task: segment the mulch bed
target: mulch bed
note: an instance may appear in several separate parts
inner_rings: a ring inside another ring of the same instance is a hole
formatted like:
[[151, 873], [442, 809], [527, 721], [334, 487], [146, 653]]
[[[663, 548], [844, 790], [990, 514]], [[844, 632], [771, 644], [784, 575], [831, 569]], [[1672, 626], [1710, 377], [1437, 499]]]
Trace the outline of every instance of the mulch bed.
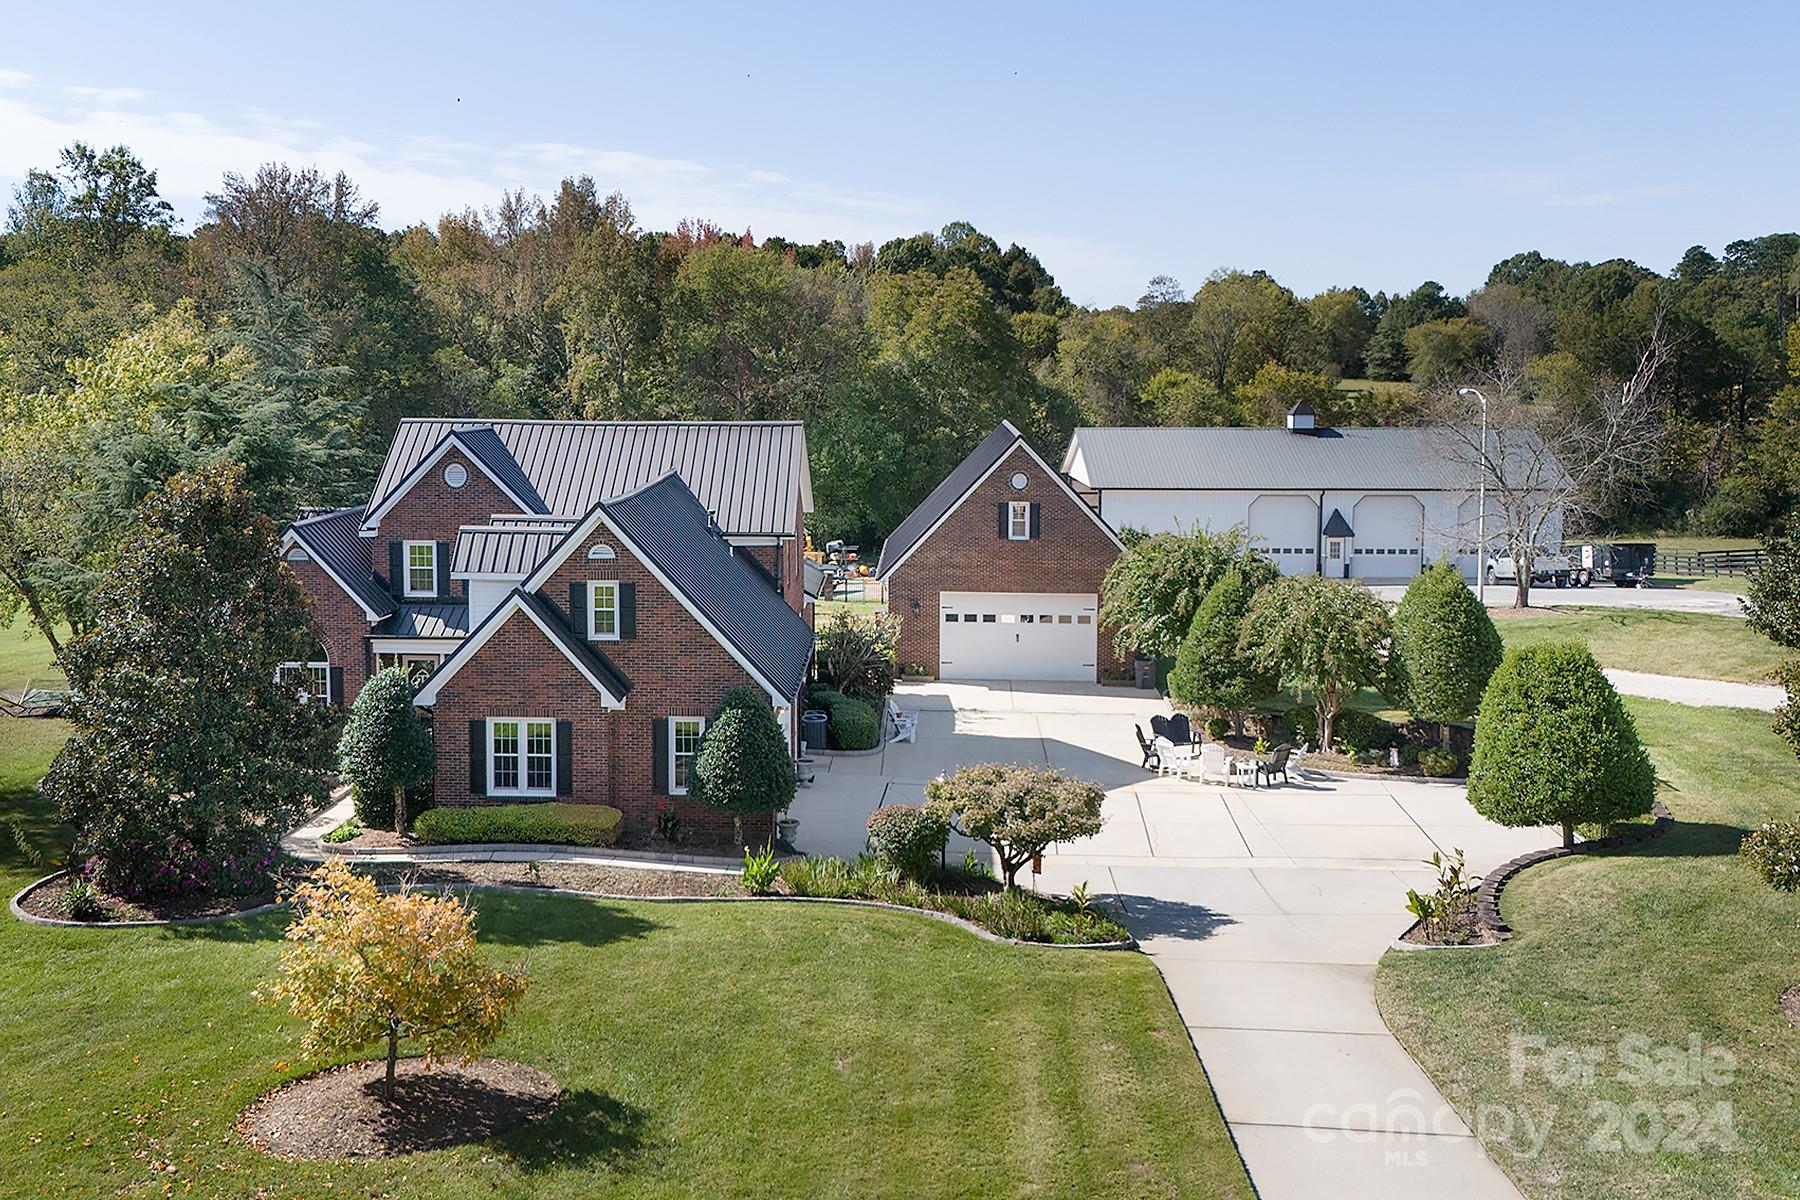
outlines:
[[[134, 901], [112, 896], [102, 896], [108, 916], [90, 925], [132, 921], [163, 921], [233, 915], [274, 902], [278, 891], [286, 890], [286, 885], [297, 880], [305, 871], [290, 869], [264, 887], [239, 894], [204, 893]], [[70, 919], [63, 901], [69, 889], [70, 879], [65, 874], [33, 889], [20, 900], [20, 908], [29, 915], [62, 920]]]
[[395, 1104], [388, 1105], [380, 1098], [386, 1060], [354, 1063], [297, 1080], [263, 1097], [238, 1117], [237, 1132], [260, 1150], [287, 1159], [328, 1160], [387, 1158], [487, 1140], [547, 1115], [555, 1108], [562, 1089], [553, 1078], [538, 1069], [507, 1060], [479, 1059], [467, 1064], [439, 1063], [428, 1070], [423, 1059], [406, 1059], [397, 1064]]
[[1796, 984], [1783, 992], [1778, 1000], [1781, 1010], [1788, 1020], [1797, 1027], [1800, 1027], [1800, 984]]
[[1447, 930], [1435, 934], [1428, 930], [1424, 922], [1416, 922], [1402, 935], [1401, 940], [1411, 944], [1442, 946], [1488, 945], [1497, 943], [1499, 939], [1481, 923], [1472, 904], [1467, 911], [1452, 919]]
[[605, 893], [624, 896], [663, 896], [708, 897], [747, 895], [737, 876], [674, 870], [640, 869], [557, 863], [467, 862], [378, 865], [359, 864], [357, 868], [385, 884], [411, 882], [450, 885], [501, 885], [554, 888]]

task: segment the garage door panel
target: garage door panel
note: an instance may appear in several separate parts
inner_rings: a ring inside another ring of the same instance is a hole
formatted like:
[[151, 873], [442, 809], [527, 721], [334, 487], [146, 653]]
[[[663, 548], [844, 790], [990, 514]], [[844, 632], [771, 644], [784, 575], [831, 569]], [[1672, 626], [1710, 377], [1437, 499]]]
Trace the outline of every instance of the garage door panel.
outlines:
[[940, 596], [939, 629], [940, 679], [1009, 679], [1054, 681], [1094, 681], [1096, 677], [1097, 597], [1092, 594], [1023, 593], [945, 593]]
[[1288, 495], [1264, 495], [1256, 498], [1249, 507], [1248, 534], [1253, 544], [1287, 574], [1305, 574], [1315, 571], [1319, 525], [1317, 504], [1307, 497]]
[[1405, 577], [1417, 574], [1421, 566], [1423, 509], [1419, 501], [1411, 496], [1380, 495], [1363, 497], [1352, 509], [1351, 523], [1355, 532], [1352, 575], [1365, 578]]

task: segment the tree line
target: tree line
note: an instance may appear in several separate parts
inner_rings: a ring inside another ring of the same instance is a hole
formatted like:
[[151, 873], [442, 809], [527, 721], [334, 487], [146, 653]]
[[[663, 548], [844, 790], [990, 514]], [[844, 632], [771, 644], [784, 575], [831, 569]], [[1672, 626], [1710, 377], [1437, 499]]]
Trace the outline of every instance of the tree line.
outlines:
[[1657, 400], [1663, 417], [1652, 486], [1595, 518], [1621, 529], [1651, 525], [1748, 535], [1764, 530], [1800, 496], [1793, 416], [1800, 410], [1800, 235], [1778, 234], [1688, 251], [1667, 275], [1621, 260], [1569, 263], [1529, 252], [1501, 261], [1468, 297], [1428, 281], [1405, 293], [1341, 286], [1303, 297], [1262, 271], [1218, 270], [1192, 291], [1158, 276], [1134, 305], [1095, 310], [1070, 303], [1037, 255], [962, 223], [883, 244], [803, 243], [686, 220], [670, 232], [642, 229], [625, 198], [573, 177], [547, 199], [510, 191], [492, 206], [393, 231], [350, 178], [275, 163], [222, 179], [192, 232], [183, 232], [150, 167], [124, 146], [101, 150], [77, 142], [14, 190], [0, 246], [0, 595], [50, 628], [89, 620], [87, 597], [138, 499], [177, 471], [237, 460], [270, 516], [360, 499], [401, 416], [806, 420], [815, 478], [814, 536], [875, 543], [1001, 418], [1054, 454], [1077, 424], [1271, 424], [1302, 398], [1335, 424], [1422, 423], [1443, 386], [1501, 375], [1531, 409], [1578, 414], [1613, 380], [1629, 377], [1656, 328], [1672, 348]]

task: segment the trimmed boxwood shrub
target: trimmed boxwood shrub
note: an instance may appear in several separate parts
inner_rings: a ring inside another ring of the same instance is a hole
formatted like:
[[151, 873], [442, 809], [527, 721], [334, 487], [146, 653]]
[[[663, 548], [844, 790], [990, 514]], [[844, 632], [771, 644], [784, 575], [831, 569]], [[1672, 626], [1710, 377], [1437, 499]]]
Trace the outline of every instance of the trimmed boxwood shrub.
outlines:
[[920, 879], [941, 861], [949, 830], [944, 818], [921, 807], [904, 805], [888, 805], [875, 810], [867, 820], [869, 850], [876, 858], [898, 869], [906, 878]]
[[1508, 651], [1490, 682], [1477, 719], [1468, 790], [1469, 802], [1484, 816], [1506, 826], [1562, 825], [1565, 846], [1572, 846], [1575, 824], [1606, 824], [1647, 814], [1654, 800], [1656, 776], [1629, 714], [1587, 647], [1576, 643], [1556, 643]]
[[828, 714], [827, 732], [832, 748], [843, 750], [866, 750], [875, 748], [880, 742], [880, 721], [875, 709], [862, 701], [830, 689], [815, 689], [811, 696], [812, 702]]
[[1800, 825], [1793, 822], [1768, 823], [1745, 836], [1740, 844], [1740, 854], [1772, 887], [1785, 892], [1800, 890]]
[[796, 774], [790, 746], [765, 697], [745, 687], [729, 691], [712, 714], [692, 764], [690, 794], [695, 800], [736, 817], [785, 809], [791, 802], [797, 789]]
[[[1346, 742], [1356, 751], [1364, 753], [1384, 751], [1394, 743], [1396, 725], [1377, 715], [1358, 709], [1347, 709], [1337, 715], [1333, 723], [1333, 735], [1335, 740]], [[1296, 709], [1291, 714], [1296, 734], [1310, 744], [1317, 745], [1317, 718], [1315, 713], [1306, 709]]]
[[1434, 747], [1417, 751], [1417, 761], [1423, 773], [1430, 777], [1439, 778], [1452, 776], [1456, 773], [1459, 763], [1457, 756], [1448, 750]]
[[1446, 559], [1421, 574], [1411, 582], [1396, 612], [1385, 692], [1390, 699], [1424, 721], [1443, 724], [1470, 720], [1479, 707], [1482, 695], [1503, 654], [1501, 638], [1485, 607], [1464, 582], [1456, 567]]
[[[429, 805], [430, 787], [436, 757], [432, 733], [416, 712], [412, 683], [404, 668], [394, 667], [379, 671], [367, 681], [354, 702], [338, 743], [339, 777], [350, 786], [357, 818], [366, 828], [395, 829], [397, 818], [402, 827], [419, 813], [418, 802]], [[402, 795], [407, 800], [405, 813], [396, 812], [396, 799]]]
[[514, 843], [563, 844], [586, 846], [612, 846], [617, 839], [622, 821], [622, 811], [610, 806], [556, 802], [437, 808], [421, 814], [414, 824], [414, 838], [429, 844]]

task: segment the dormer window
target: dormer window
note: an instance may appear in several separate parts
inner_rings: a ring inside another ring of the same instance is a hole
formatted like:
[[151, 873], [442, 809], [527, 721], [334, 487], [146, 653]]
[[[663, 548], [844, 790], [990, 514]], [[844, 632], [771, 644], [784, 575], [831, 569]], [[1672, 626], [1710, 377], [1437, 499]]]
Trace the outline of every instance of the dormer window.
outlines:
[[409, 541], [404, 543], [405, 563], [404, 593], [406, 597], [429, 597], [437, 595], [437, 543], [429, 541]]
[[592, 581], [590, 585], [590, 598], [588, 619], [590, 641], [617, 641], [620, 635], [619, 583], [615, 581]]

